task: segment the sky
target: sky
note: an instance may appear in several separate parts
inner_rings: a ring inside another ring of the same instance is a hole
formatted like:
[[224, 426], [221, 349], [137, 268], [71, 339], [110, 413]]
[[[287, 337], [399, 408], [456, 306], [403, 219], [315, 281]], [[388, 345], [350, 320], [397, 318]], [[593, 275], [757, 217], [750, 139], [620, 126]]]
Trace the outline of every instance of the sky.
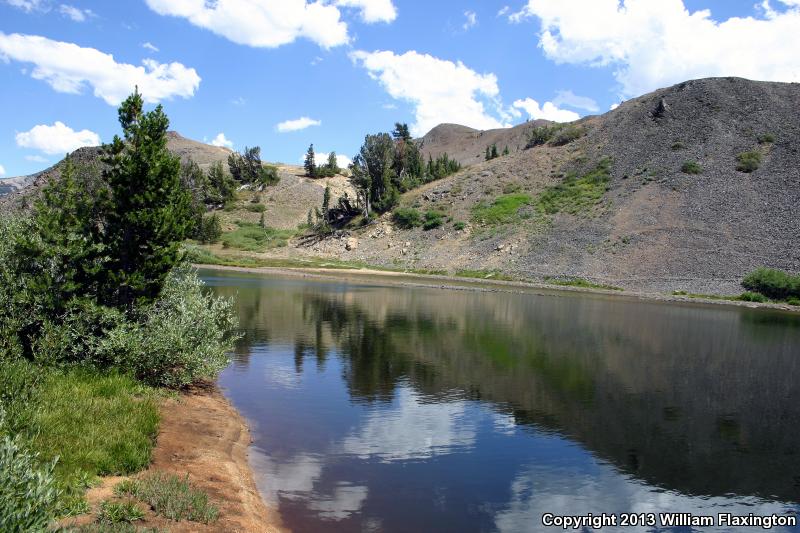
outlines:
[[684, 80], [712, 76], [736, 76], [769, 81], [800, 82], [800, 0], [289, 0], [0, 0], [0, 178], [24, 175], [44, 169], [78, 147], [109, 142], [119, 131], [116, 107], [137, 85], [149, 108], [162, 103], [174, 129], [186, 137], [239, 150], [247, 146], [261, 146], [263, 160], [298, 164], [311, 142], [319, 155], [334, 150], [344, 163], [357, 152], [366, 134], [392, 130], [395, 122], [407, 122], [416, 137], [440, 123], [458, 123], [478, 129], [508, 127], [537, 117], [563, 122], [609, 111], [622, 101]]

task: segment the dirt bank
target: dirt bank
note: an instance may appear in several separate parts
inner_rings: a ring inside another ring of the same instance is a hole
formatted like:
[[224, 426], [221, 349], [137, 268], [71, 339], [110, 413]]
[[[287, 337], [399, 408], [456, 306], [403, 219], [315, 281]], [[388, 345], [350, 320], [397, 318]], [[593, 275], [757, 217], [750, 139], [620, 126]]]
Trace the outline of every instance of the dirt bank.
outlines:
[[563, 295], [571, 293], [583, 293], [599, 297], [632, 300], [650, 300], [678, 304], [728, 306], [774, 309], [784, 311], [800, 313], [800, 307], [779, 303], [765, 303], [692, 297], [687, 296], [631, 291], [620, 291], [556, 285], [543, 283], [478, 279], [441, 275], [432, 275], [364, 269], [289, 268], [285, 267], [240, 267], [199, 264], [195, 267], [206, 269], [282, 276], [324, 279], [345, 279], [378, 282], [384, 284], [445, 289], [536, 294]]
[[[210, 500], [219, 508], [219, 519], [213, 524], [205, 525], [194, 522], [176, 522], [164, 519], [148, 512], [145, 520], [134, 522], [137, 526], [158, 528], [172, 533], [206, 532], [279, 533], [285, 531], [281, 526], [277, 510], [268, 508], [259, 495], [247, 459], [250, 436], [247, 424], [215, 385], [195, 388], [174, 398], [166, 400], [162, 403], [160, 431], [149, 472], [158, 471], [186, 475], [193, 486], [206, 492]], [[119, 477], [104, 478], [102, 485], [89, 491], [87, 497], [94, 511], [103, 500], [113, 497], [113, 487], [123, 479]], [[70, 520], [68, 524], [84, 524], [92, 520], [89, 515]]]

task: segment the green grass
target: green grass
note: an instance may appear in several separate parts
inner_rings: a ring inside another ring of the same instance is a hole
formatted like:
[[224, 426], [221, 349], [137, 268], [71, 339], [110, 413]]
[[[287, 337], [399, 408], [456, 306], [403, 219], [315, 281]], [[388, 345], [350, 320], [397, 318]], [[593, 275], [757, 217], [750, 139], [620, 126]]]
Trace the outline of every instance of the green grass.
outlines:
[[608, 290], [623, 291], [624, 289], [615, 286], [604, 284], [597, 284], [581, 278], [564, 278], [562, 279], [546, 277], [545, 282], [553, 285], [577, 287]]
[[252, 203], [245, 206], [245, 209], [250, 212], [258, 213], [262, 213], [266, 211], [266, 207], [264, 204], [256, 203]]
[[694, 161], [687, 161], [682, 165], [681, 170], [682, 172], [688, 174], [700, 174], [702, 171], [702, 169], [698, 163]]
[[497, 270], [472, 270], [467, 269], [463, 270], [459, 270], [455, 272], [455, 276], [458, 277], [480, 279], [486, 279], [508, 281], [514, 281], [514, 278]]
[[760, 294], [751, 292], [745, 292], [739, 295], [719, 295], [713, 294], [691, 293], [680, 290], [675, 290], [672, 294], [676, 296], [683, 296], [694, 299], [704, 299], [726, 301], [743, 301], [764, 303], [769, 301], [767, 298]]
[[466, 225], [466, 223], [462, 221], [457, 221], [453, 223], [453, 228], [458, 231], [461, 231], [465, 229]]
[[295, 235], [295, 230], [280, 230], [272, 228], [263, 228], [257, 224], [240, 221], [236, 221], [238, 228], [223, 235], [221, 240], [224, 247], [255, 252], [261, 252], [271, 248], [282, 247], [286, 246], [290, 238]]
[[603, 158], [594, 170], [581, 177], [570, 175], [561, 183], [548, 187], [538, 195], [535, 201], [535, 207], [540, 213], [551, 215], [561, 212], [565, 212], [575, 215], [587, 212], [593, 207], [601, 202], [605, 193], [609, 187], [611, 162], [609, 158]]
[[762, 160], [762, 154], [758, 151], [752, 151], [744, 152], [737, 155], [737, 163], [736, 170], [746, 173], [750, 173], [758, 169]]
[[172, 520], [188, 520], [207, 524], [216, 521], [219, 513], [217, 508], [209, 502], [207, 494], [192, 487], [188, 480], [188, 475], [184, 478], [171, 474], [156, 472], [138, 478], [124, 481], [115, 488], [115, 493], [119, 496], [129, 496], [137, 499], [149, 505], [156, 514]]
[[517, 221], [521, 218], [520, 210], [524, 207], [532, 204], [532, 197], [524, 193], [514, 193], [497, 196], [491, 204], [483, 202], [479, 202], [473, 209], [472, 217], [474, 221], [490, 225], [508, 224]]
[[442, 226], [445, 222], [444, 218], [446, 214], [436, 211], [427, 211], [424, 216], [423, 229], [427, 231]]
[[97, 517], [98, 521], [111, 524], [128, 523], [143, 519], [145, 515], [144, 511], [134, 502], [129, 500], [117, 501], [112, 501], [106, 500], [101, 503], [100, 509]]
[[770, 133], [766, 133], [759, 135], [757, 138], [759, 144], [770, 144], [774, 143], [776, 139], [774, 135]]

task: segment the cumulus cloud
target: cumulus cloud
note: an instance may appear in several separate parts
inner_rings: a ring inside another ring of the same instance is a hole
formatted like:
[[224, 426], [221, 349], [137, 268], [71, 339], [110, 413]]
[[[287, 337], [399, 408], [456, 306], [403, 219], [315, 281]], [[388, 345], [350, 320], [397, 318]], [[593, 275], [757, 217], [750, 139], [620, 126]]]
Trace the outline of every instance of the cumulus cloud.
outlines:
[[[409, 102], [414, 105], [416, 122], [412, 126], [412, 133], [419, 137], [440, 123], [456, 123], [480, 129], [500, 128], [509, 125], [501, 120], [507, 118], [500, 104], [497, 77], [493, 74], [479, 74], [460, 62], [452, 62], [412, 51], [399, 55], [391, 51], [377, 51], [373, 52], [358, 51], [351, 53], [351, 58], [364, 67], [372, 78], [378, 81], [392, 98]], [[494, 110], [494, 115], [487, 110], [487, 105]]]
[[224, 147], [232, 149], [233, 147], [233, 142], [226, 138], [223, 132], [220, 132], [210, 143], [211, 145], [219, 147]]
[[150, 51], [151, 52], [155, 53], [159, 52], [159, 48], [149, 42], [142, 43], [142, 47]]
[[41, 36], [18, 34], [7, 34], [0, 32], [0, 59], [11, 60], [33, 64], [32, 77], [46, 82], [57, 92], [79, 94], [87, 85], [91, 87], [95, 96], [101, 98], [110, 105], [116, 106], [138, 86], [146, 102], [153, 103], [176, 96], [187, 98], [192, 96], [202, 80], [195, 70], [176, 62], [164, 64], [148, 59], [142, 60], [142, 66], [116, 62], [111, 54], [107, 54], [93, 48], [81, 47], [72, 43], [51, 40]]
[[32, 162], [43, 163], [49, 162], [48, 161], [48, 159], [40, 155], [27, 155], [26, 154], [25, 159]]
[[282, 133], [302, 130], [309, 127], [322, 125], [320, 120], [312, 119], [306, 116], [300, 118], [292, 120], [287, 120], [276, 125], [277, 131]]
[[496, 16], [498, 17], [506, 15], [510, 10], [511, 9], [509, 5], [508, 7], [507, 5], [503, 7], [498, 11]]
[[468, 10], [464, 12], [464, 17], [465, 15], [466, 20], [462, 27], [466, 31], [477, 25], [477, 14], [473, 11]]
[[63, 154], [71, 152], [78, 148], [86, 146], [100, 146], [100, 137], [95, 133], [87, 129], [76, 131], [57, 120], [53, 125], [38, 125], [26, 132], [16, 133], [16, 144], [21, 147], [39, 150], [47, 154]]
[[82, 22], [86, 21], [90, 17], [95, 14], [89, 9], [81, 9], [71, 5], [65, 4], [61, 4], [59, 7], [59, 12], [66, 17], [76, 22]]
[[529, 98], [522, 100], [516, 100], [513, 104], [514, 107], [525, 111], [531, 119], [542, 119], [557, 122], [571, 122], [579, 119], [580, 115], [575, 112], [558, 108], [553, 102], [546, 102], [541, 106], [536, 100]]
[[564, 105], [578, 109], [585, 110], [591, 112], [595, 112], [599, 111], [599, 107], [596, 101], [591, 98], [582, 96], [576, 95], [570, 90], [560, 90], [552, 101], [554, 105], [559, 106]]
[[360, 9], [361, 18], [365, 23], [390, 22], [394, 21], [397, 16], [397, 12], [392, 0], [337, 0], [336, 5], [344, 7], [351, 7]]
[[781, 0], [786, 9], [780, 12], [771, 9], [765, 19], [750, 17], [733, 17], [723, 21], [713, 20], [711, 10], [689, 11], [681, 0], [667, 0], [656, 2], [645, 0], [599, 0], [591, 2], [568, 0], [553, 2], [546, 0], [529, 0], [522, 11], [511, 16], [514, 21], [537, 16], [541, 23], [539, 46], [547, 57], [559, 63], [580, 64], [598, 67], [612, 67], [623, 97], [636, 96], [655, 89], [688, 79], [713, 76], [739, 76], [758, 80], [800, 82], [800, 64], [796, 52], [800, 47], [800, 0]]
[[[290, 43], [299, 38], [306, 38], [325, 48], [342, 45], [349, 42], [347, 26], [340, 18], [341, 14], [337, 7], [318, 1], [309, 4], [304, 0], [218, 0], [212, 3], [201, 0], [146, 0], [147, 5], [157, 14], [184, 18], [194, 25], [209, 30], [238, 44], [256, 47], [273, 48]], [[366, 0], [357, 4], [373, 4]]]
[[4, 176], [6, 173], [5, 169], [1, 164], [0, 166], [0, 176]]
[[[348, 156], [340, 154], [336, 154], [337, 164], [340, 169], [344, 169], [348, 168], [352, 161]], [[315, 152], [315, 161], [319, 164], [327, 163], [329, 153], [325, 152]], [[305, 156], [302, 157], [303, 161]]]

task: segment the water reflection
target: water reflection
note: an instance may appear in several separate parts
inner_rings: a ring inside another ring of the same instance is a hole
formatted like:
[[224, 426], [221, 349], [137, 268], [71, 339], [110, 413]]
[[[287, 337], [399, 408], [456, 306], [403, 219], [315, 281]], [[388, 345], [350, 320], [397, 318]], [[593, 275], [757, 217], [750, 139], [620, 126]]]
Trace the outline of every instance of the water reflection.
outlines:
[[210, 280], [218, 292], [236, 296], [247, 337], [221, 381], [236, 405], [255, 425], [256, 442], [263, 450], [255, 459], [262, 491], [279, 504], [287, 523], [303, 530], [333, 527], [337, 530], [537, 530], [542, 512], [707, 511], [727, 506], [752, 512], [796, 510], [800, 493], [800, 323], [795, 316], [741, 309], [689, 307], [570, 296], [557, 297], [377, 287], [214, 275]]

